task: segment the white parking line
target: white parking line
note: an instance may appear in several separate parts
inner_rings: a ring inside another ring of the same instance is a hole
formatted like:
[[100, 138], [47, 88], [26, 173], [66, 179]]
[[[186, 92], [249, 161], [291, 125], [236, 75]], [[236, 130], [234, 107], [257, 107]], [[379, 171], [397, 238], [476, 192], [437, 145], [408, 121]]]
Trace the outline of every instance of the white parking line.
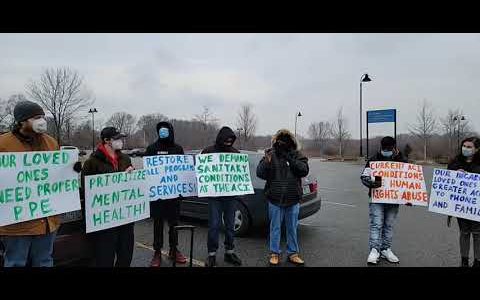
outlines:
[[[143, 248], [149, 250], [153, 252], [156, 251], [151, 247], [146, 245], [139, 242], [136, 242], [136, 245], [141, 248]], [[204, 262], [193, 259], [192, 261], [194, 265], [202, 267], [206, 266]], [[164, 250], [165, 251], [161, 251], [162, 255], [168, 257], [168, 252]], [[187, 263], [188, 265], [188, 262]]]
[[344, 203], [332, 202], [324, 200], [321, 202], [335, 205], [338, 205], [352, 207], [356, 207], [356, 205], [346, 204]]

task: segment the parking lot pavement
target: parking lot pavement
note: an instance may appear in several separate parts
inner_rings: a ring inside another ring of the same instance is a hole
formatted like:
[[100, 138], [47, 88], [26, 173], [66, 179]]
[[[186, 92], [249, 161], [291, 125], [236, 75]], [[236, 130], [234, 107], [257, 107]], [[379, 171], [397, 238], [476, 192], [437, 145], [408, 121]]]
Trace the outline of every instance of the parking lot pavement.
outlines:
[[[326, 162], [310, 160], [311, 174], [317, 177], [319, 184], [319, 191], [323, 201], [321, 210], [314, 215], [300, 221], [300, 225], [298, 230], [301, 253], [305, 260], [307, 267], [365, 267], [368, 253], [368, 200], [367, 190], [361, 185], [360, 176], [363, 165], [356, 163]], [[413, 267], [430, 267], [457, 266], [459, 262], [458, 235], [458, 227], [455, 221], [449, 229], [446, 225], [447, 216], [431, 213], [424, 207], [411, 207], [401, 206], [394, 232], [393, 251], [400, 257], [400, 264], [395, 266], [383, 260], [378, 266]], [[242, 259], [245, 266], [267, 267], [268, 255], [267, 237], [264, 229], [255, 229], [249, 236], [235, 239], [236, 251]], [[152, 241], [153, 223], [149, 220], [135, 224], [136, 242], [133, 266], [148, 266], [153, 253], [151, 249]], [[190, 219], [182, 219], [182, 223], [197, 225], [194, 244], [194, 259], [198, 262], [197, 266], [203, 265], [206, 255], [207, 222]], [[179, 237], [179, 247], [187, 257], [189, 253], [189, 233], [182, 233]], [[223, 234], [221, 234], [217, 261], [220, 266], [226, 266], [223, 262]], [[431, 181], [432, 167], [424, 167], [428, 188]], [[163, 264], [167, 266], [172, 262], [164, 260]], [[283, 266], [292, 266], [286, 262]], [[165, 233], [165, 240], [169, 236]]]

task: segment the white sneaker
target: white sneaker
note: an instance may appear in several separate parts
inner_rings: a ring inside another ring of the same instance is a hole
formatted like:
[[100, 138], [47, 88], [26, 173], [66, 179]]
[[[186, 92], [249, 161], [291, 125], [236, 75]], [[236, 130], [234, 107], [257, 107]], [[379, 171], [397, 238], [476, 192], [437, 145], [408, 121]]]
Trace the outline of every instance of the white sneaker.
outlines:
[[370, 264], [377, 264], [380, 256], [380, 253], [376, 250], [378, 249], [372, 248], [367, 260], [367, 263]]
[[399, 261], [398, 257], [394, 254], [390, 248], [389, 248], [385, 250], [380, 251], [382, 252], [381, 253], [382, 258], [386, 258], [390, 263], [399, 263]]

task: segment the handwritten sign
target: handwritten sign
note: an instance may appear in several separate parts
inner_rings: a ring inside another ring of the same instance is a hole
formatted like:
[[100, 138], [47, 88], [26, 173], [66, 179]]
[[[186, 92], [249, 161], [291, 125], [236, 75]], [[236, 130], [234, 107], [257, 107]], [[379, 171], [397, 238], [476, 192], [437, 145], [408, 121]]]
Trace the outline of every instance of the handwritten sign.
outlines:
[[122, 172], [85, 176], [85, 196], [86, 230], [87, 233], [106, 229], [138, 221], [150, 217], [150, 212], [149, 199], [147, 193], [148, 184], [147, 181], [146, 170], [135, 170], [130, 173]]
[[194, 157], [190, 155], [160, 155], [158, 156], [149, 156], [143, 158], [143, 162], [144, 168], [147, 172], [148, 184], [149, 185], [148, 194], [150, 201], [178, 198], [180, 196], [184, 197], [197, 196], [197, 188], [196, 175], [194, 163]]
[[216, 153], [214, 154], [201, 154], [196, 156], [196, 171], [198, 191], [198, 197], [205, 197], [232, 196], [238, 195], [253, 194], [254, 192], [251, 181], [248, 158], [248, 154], [230, 153]]
[[79, 190], [79, 175], [73, 170], [73, 166], [78, 160], [78, 151], [74, 150], [64, 151], [13, 152], [0, 153], [0, 226], [12, 224], [47, 217], [81, 209]]
[[376, 176], [382, 176], [382, 187], [372, 190], [372, 202], [377, 203], [403, 204], [410, 203], [413, 205], [424, 206], [428, 206], [428, 195], [426, 190], [426, 186], [423, 174], [423, 166], [399, 162], [381, 161], [370, 162], [370, 167], [372, 170], [372, 179]]
[[452, 216], [468, 219], [476, 221], [480, 221], [480, 174], [471, 173], [440, 169], [434, 169], [431, 192], [430, 196], [429, 211]]

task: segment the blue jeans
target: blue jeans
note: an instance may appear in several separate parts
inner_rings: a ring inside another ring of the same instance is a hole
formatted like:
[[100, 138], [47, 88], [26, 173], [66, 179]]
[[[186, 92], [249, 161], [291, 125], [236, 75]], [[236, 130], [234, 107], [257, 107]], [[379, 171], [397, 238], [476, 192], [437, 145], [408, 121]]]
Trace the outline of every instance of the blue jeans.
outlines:
[[217, 197], [208, 199], [208, 205], [209, 217], [208, 221], [209, 225], [207, 245], [209, 255], [215, 255], [219, 245], [219, 234], [222, 223], [222, 212], [225, 224], [225, 239], [224, 244], [226, 252], [232, 252], [234, 248], [234, 229], [235, 211], [236, 197]]
[[370, 232], [369, 245], [370, 250], [374, 248], [379, 251], [391, 248], [393, 236], [393, 228], [399, 209], [399, 204], [393, 204], [369, 203], [370, 228]]
[[298, 239], [297, 232], [299, 211], [300, 205], [296, 204], [288, 207], [283, 207], [277, 206], [269, 202], [268, 207], [269, 207], [270, 229], [270, 251], [273, 253], [280, 254], [281, 252], [280, 248], [282, 223], [285, 221], [286, 230], [287, 248], [287, 256], [299, 252]]
[[5, 236], [1, 238], [5, 248], [5, 256], [4, 267], [25, 267], [30, 257], [32, 267], [53, 267], [53, 257], [52, 257], [54, 241], [56, 236], [56, 232], [44, 235], [28, 236]]

